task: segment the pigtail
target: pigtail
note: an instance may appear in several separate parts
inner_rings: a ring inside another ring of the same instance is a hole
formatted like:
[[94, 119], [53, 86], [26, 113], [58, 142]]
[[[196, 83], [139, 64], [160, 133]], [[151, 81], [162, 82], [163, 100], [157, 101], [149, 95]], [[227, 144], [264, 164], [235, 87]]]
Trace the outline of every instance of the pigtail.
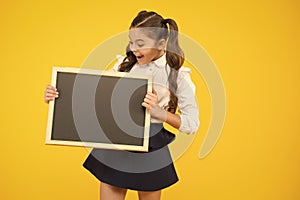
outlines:
[[166, 55], [167, 62], [171, 68], [173, 68], [177, 70], [183, 65], [184, 61], [184, 54], [182, 50], [179, 45], [178, 38], [178, 27], [175, 21], [171, 19], [166, 19], [162, 21], [165, 22], [163, 23], [169, 24], [169, 36], [166, 49], [167, 50]]
[[177, 108], [178, 103], [178, 99], [176, 95], [175, 95], [177, 88], [177, 84], [178, 70], [177, 72], [174, 68], [170, 68], [171, 70], [168, 79], [170, 95], [170, 99], [168, 103], [167, 110], [168, 111], [172, 113], [175, 113]]
[[121, 64], [120, 63], [119, 70], [121, 72], [129, 72], [136, 63], [137, 62], [136, 58], [131, 50], [130, 51], [129, 44], [126, 48], [126, 56]]
[[184, 54], [182, 50], [179, 45], [178, 38], [178, 27], [175, 21], [171, 19], [166, 19], [161, 23], [169, 24], [169, 36], [166, 49], [166, 58], [167, 62], [171, 69], [168, 79], [169, 84], [170, 96], [170, 100], [168, 104], [168, 109], [166, 109], [170, 112], [175, 113], [177, 108], [178, 103], [178, 99], [176, 95], [175, 96], [177, 89], [177, 83], [178, 71], [183, 64], [184, 62]]

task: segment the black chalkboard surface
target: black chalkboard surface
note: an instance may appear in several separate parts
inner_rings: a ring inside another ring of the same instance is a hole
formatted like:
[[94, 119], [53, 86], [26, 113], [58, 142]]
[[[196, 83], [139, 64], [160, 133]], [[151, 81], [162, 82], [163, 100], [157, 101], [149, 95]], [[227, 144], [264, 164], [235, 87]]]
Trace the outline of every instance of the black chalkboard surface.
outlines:
[[140, 151], [148, 151], [150, 120], [150, 115], [141, 104], [147, 92], [152, 90], [151, 77], [132, 75], [126, 73], [84, 69], [80, 68], [53, 67], [51, 84], [56, 87], [59, 93], [59, 97], [54, 100], [49, 102], [49, 109], [46, 140], [46, 144], [52, 144], [78, 146], [82, 146], [98, 148]]

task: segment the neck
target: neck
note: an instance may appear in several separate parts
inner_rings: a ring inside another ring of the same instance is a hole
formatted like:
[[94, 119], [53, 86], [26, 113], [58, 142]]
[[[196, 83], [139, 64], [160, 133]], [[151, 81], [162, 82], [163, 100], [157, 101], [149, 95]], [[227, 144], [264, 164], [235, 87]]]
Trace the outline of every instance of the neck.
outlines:
[[153, 61], [158, 59], [165, 54], [165, 51], [164, 50], [160, 50], [158, 53], [157, 57], [154, 58]]

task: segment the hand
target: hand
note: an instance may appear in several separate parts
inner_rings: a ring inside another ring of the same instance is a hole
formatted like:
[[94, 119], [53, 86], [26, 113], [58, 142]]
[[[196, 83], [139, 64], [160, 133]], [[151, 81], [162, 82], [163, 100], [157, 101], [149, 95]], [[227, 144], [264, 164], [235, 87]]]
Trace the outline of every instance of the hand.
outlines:
[[153, 89], [152, 93], [150, 92], [147, 93], [142, 104], [145, 108], [149, 110], [151, 117], [158, 119], [164, 122], [167, 120], [167, 114], [165, 110], [159, 107], [158, 103], [158, 99], [156, 91]]
[[44, 93], [44, 101], [45, 103], [49, 103], [49, 101], [51, 101], [58, 97], [58, 93], [56, 88], [50, 85], [47, 85], [46, 89]]

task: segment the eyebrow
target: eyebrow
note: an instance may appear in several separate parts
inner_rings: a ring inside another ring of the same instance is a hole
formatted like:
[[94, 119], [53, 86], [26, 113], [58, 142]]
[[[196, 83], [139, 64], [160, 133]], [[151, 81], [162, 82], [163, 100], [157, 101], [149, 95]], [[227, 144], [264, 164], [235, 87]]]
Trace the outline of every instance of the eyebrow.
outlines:
[[[136, 42], [140, 41], [144, 42], [144, 40], [142, 39], [138, 39], [134, 41]], [[130, 41], [131, 41], [130, 35], [129, 37]]]

